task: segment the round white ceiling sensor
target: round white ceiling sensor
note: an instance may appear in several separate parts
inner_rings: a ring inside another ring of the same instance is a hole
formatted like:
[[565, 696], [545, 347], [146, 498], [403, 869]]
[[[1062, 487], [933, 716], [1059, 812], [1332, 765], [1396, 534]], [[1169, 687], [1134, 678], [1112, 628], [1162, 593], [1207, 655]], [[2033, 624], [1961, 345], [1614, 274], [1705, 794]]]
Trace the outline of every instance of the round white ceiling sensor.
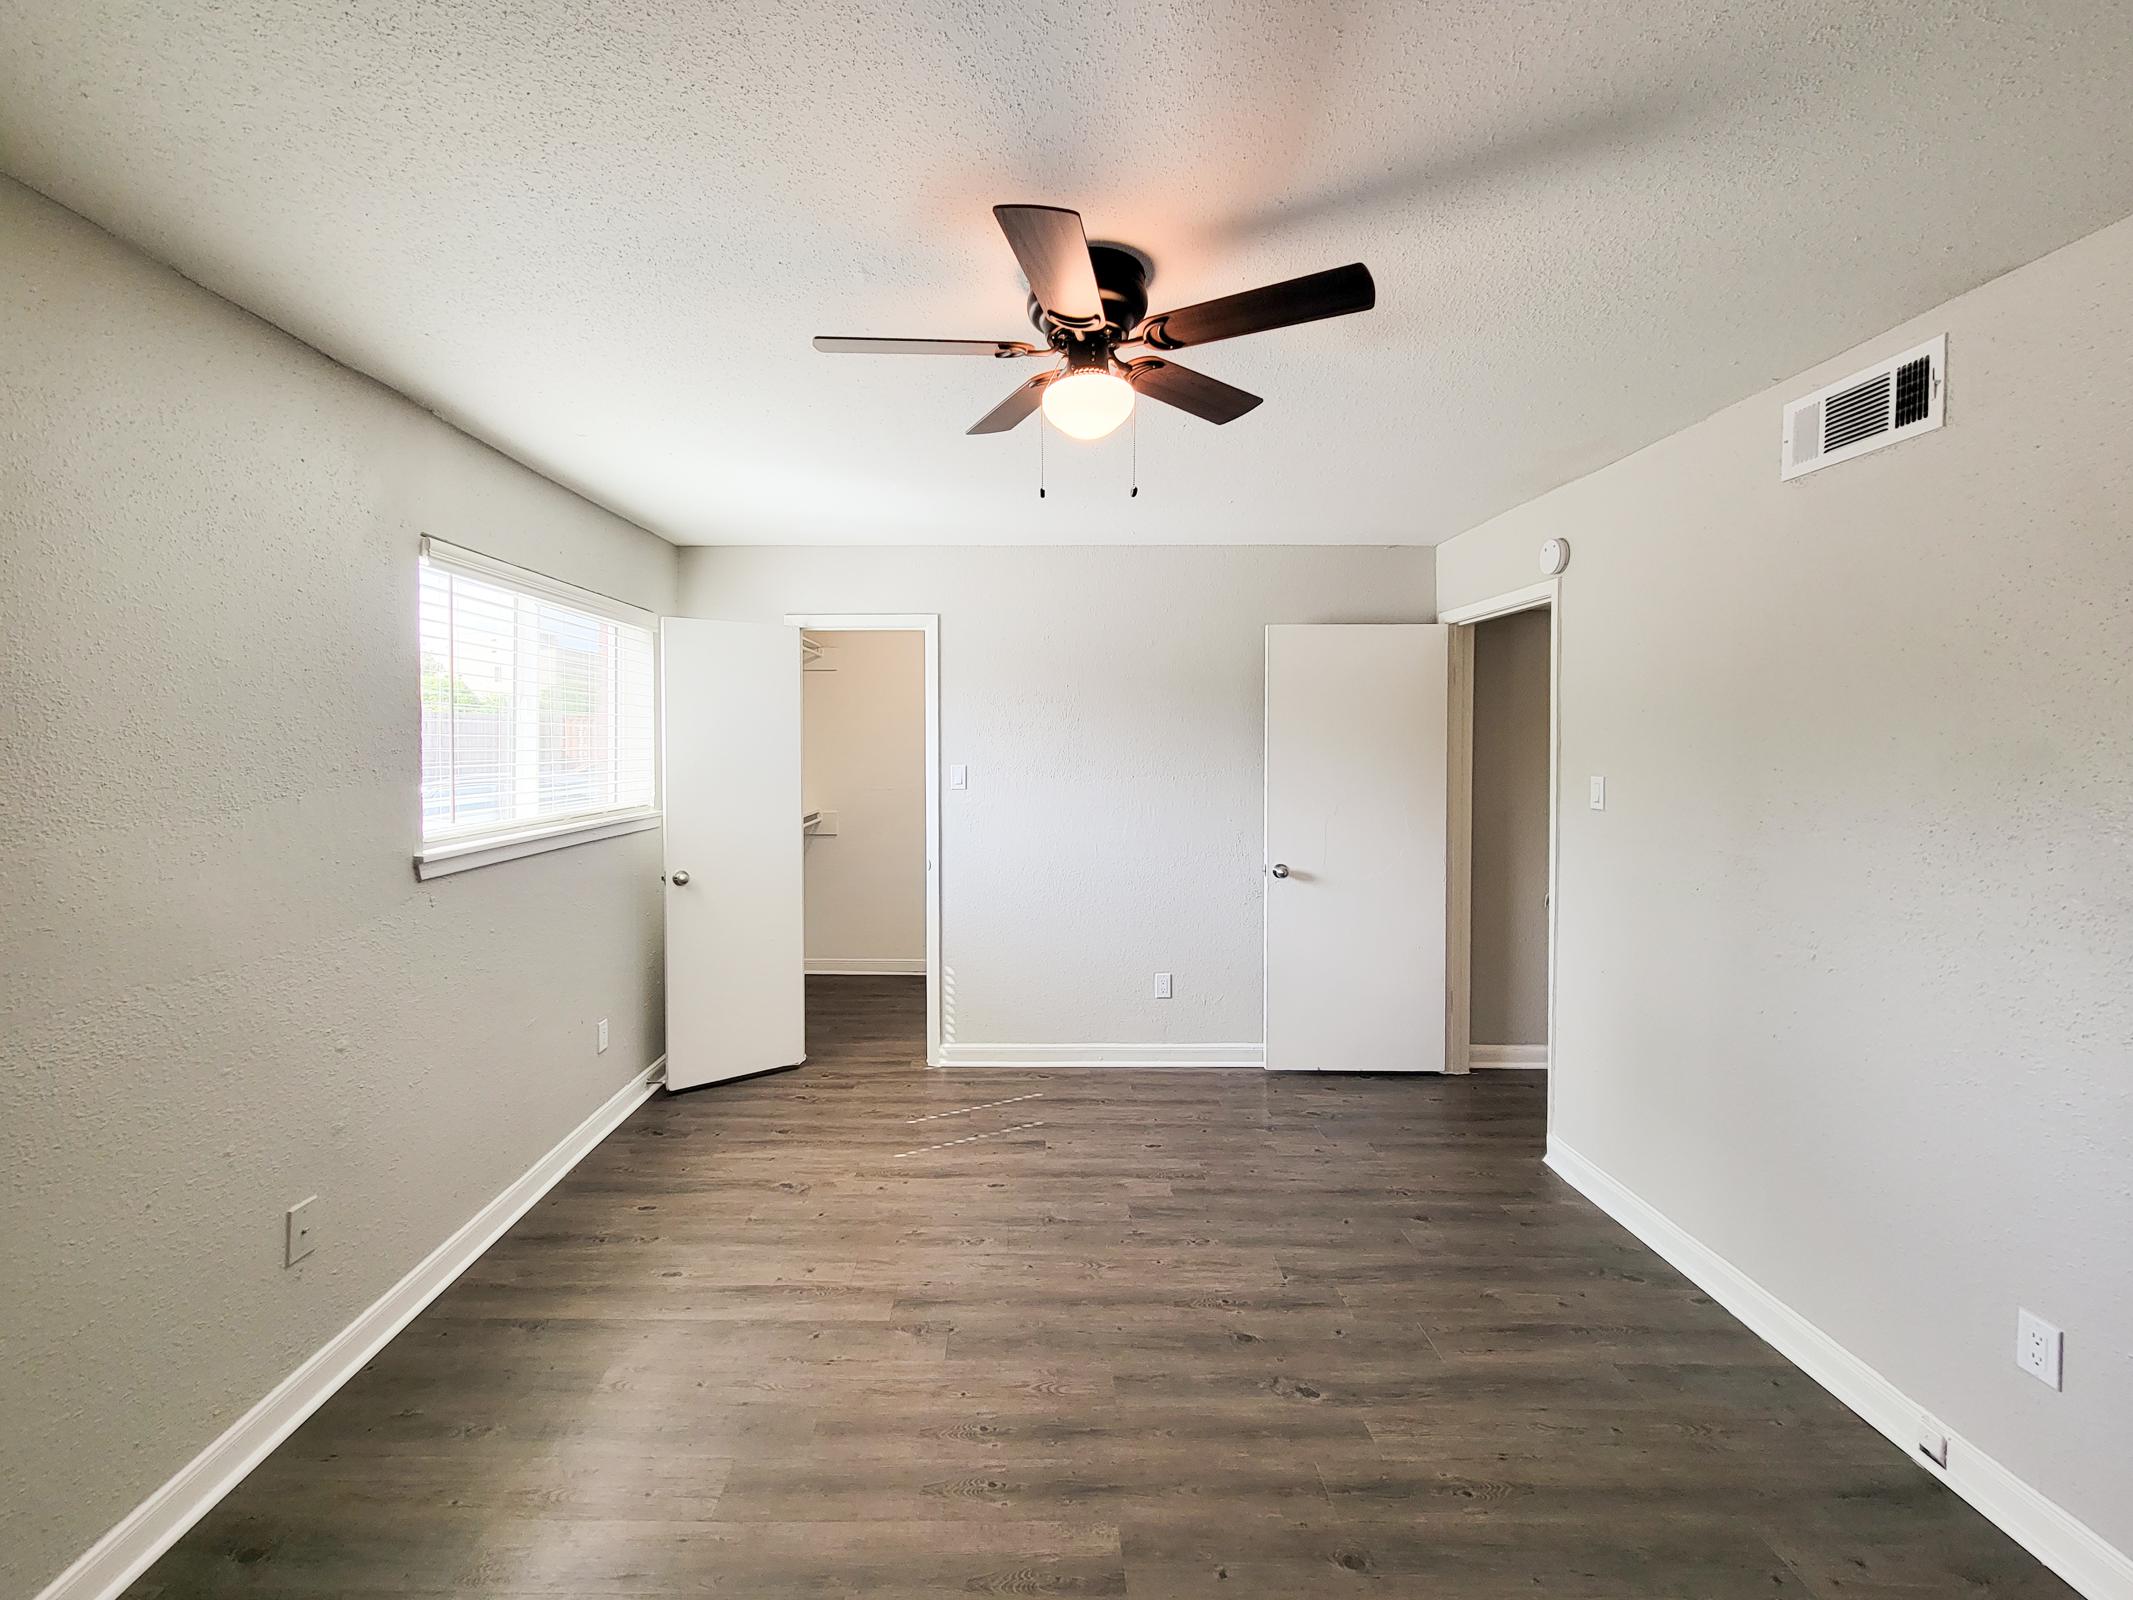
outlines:
[[1570, 544], [1566, 539], [1552, 538], [1544, 542], [1540, 549], [1540, 559], [1544, 575], [1552, 576], [1560, 574], [1567, 566], [1570, 556]]

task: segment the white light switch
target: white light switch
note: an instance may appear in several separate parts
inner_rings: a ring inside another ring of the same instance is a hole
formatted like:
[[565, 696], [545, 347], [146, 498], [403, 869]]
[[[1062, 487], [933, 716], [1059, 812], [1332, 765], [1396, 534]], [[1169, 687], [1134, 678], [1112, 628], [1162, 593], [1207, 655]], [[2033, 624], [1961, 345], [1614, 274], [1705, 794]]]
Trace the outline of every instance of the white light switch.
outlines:
[[315, 1250], [315, 1217], [311, 1209], [318, 1198], [313, 1196], [287, 1209], [285, 1217], [285, 1266], [293, 1266]]
[[1606, 807], [1606, 780], [1604, 776], [1594, 775], [1589, 778], [1589, 808], [1594, 811], [1604, 811]]
[[962, 764], [951, 764], [949, 768], [949, 787], [953, 790], [965, 790], [967, 786], [967, 767]]

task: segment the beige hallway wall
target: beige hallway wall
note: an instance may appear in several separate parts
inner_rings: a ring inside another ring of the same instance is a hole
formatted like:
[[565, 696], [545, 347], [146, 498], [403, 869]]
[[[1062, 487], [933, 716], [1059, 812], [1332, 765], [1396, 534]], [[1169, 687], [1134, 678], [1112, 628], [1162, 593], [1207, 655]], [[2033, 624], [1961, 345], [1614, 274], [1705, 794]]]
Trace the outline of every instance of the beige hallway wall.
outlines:
[[1472, 786], [1471, 1039], [1478, 1044], [1545, 1046], [1547, 1038], [1550, 621], [1545, 609], [1491, 619], [1474, 627], [1474, 720]]
[[823, 650], [820, 658], [803, 676], [803, 808], [833, 812], [835, 833], [812, 835], [805, 840], [805, 950], [811, 971], [923, 971], [926, 951], [924, 634], [918, 631], [810, 631]]

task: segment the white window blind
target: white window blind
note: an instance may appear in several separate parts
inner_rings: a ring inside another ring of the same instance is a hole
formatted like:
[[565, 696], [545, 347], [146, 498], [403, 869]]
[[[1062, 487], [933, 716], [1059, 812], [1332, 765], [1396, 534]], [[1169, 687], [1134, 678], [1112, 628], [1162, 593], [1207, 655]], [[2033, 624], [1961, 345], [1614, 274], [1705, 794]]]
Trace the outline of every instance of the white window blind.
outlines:
[[650, 811], [655, 799], [654, 642], [650, 615], [431, 539], [425, 542], [420, 572], [422, 826], [424, 845], [453, 844]]

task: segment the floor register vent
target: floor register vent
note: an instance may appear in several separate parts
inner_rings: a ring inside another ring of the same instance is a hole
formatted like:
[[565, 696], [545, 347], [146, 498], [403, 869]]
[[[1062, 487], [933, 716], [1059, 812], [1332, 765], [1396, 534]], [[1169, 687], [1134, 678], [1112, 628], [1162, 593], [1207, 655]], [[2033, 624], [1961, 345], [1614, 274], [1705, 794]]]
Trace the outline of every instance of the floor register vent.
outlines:
[[1784, 416], [1781, 477], [1788, 480], [1942, 427], [1947, 338], [1943, 335], [1786, 405]]

